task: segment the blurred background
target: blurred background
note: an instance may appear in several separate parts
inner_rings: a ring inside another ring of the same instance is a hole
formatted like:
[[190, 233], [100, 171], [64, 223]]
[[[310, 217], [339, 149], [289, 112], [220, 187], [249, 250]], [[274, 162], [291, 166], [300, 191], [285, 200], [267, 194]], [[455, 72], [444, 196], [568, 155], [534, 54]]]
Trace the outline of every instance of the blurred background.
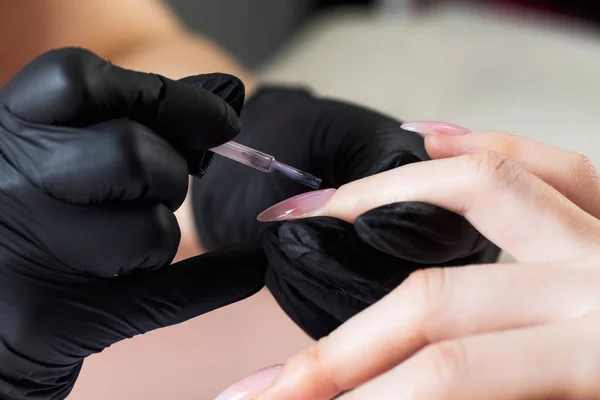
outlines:
[[189, 27], [209, 36], [228, 49], [240, 60], [250, 67], [256, 67], [264, 64], [283, 47], [304, 27], [315, 17], [329, 11], [352, 7], [354, 11], [364, 14], [376, 10], [377, 13], [395, 17], [401, 16], [429, 14], [442, 6], [458, 7], [464, 8], [465, 5], [494, 7], [496, 11], [516, 11], [527, 12], [530, 16], [557, 17], [569, 18], [573, 22], [584, 22], [591, 25], [600, 21], [600, 4], [597, 0], [580, 1], [558, 0], [503, 0], [458, 2], [450, 0], [295, 0], [229, 0], [211, 1], [167, 0], [171, 7]]
[[[474, 130], [503, 130], [540, 140], [559, 147], [584, 153], [597, 165], [600, 159], [600, 2], [596, 0], [482, 1], [400, 0], [345, 1], [336, 0], [170, 0], [172, 7], [187, 25], [221, 44], [265, 81], [307, 85], [323, 95], [339, 98], [375, 108], [403, 120], [440, 120], [460, 124]], [[103, 359], [92, 357], [87, 363], [72, 399], [210, 399], [240, 377], [257, 369], [279, 362], [311, 342], [285, 316], [265, 291], [253, 298], [183, 324], [114, 346], [105, 353]], [[193, 348], [188, 345], [190, 341], [199, 344]]]
[[190, 27], [216, 40], [264, 80], [307, 85], [324, 95], [341, 98], [376, 108], [403, 120], [434, 119], [463, 124], [472, 129], [497, 129], [537, 138], [560, 147], [585, 152], [595, 162], [600, 160], [598, 128], [600, 124], [600, 81], [597, 77], [600, 64], [600, 1], [542, 0], [235, 0], [202, 1], [169, 0], [173, 8]]

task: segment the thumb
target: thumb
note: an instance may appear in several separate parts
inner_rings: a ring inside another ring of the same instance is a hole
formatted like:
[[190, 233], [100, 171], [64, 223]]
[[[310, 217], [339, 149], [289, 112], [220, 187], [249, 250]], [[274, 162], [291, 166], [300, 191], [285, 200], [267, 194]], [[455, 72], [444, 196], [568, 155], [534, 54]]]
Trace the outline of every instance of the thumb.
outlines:
[[[257, 245], [244, 245], [192, 258], [155, 271], [142, 271], [103, 281], [92, 290], [88, 290], [89, 301], [94, 309], [99, 310], [97, 317], [89, 327], [96, 331], [80, 337], [80, 341], [90, 340], [94, 343], [81, 343], [82, 348], [95, 348], [100, 350], [123, 339], [160, 328], [177, 324], [211, 311], [249, 297], [263, 288], [265, 271], [267, 263], [264, 253]], [[103, 343], [97, 343], [98, 338], [102, 338]]]
[[[366, 243], [378, 250], [396, 257], [422, 264], [437, 265], [446, 265], [450, 263], [454, 265], [463, 265], [466, 261], [470, 263], [479, 262], [494, 262], [500, 250], [482, 235], [463, 217], [452, 212], [430, 204], [418, 202], [398, 202], [373, 209], [363, 214], [356, 219], [354, 226], [359, 237]], [[479, 260], [483, 256], [484, 260]]]

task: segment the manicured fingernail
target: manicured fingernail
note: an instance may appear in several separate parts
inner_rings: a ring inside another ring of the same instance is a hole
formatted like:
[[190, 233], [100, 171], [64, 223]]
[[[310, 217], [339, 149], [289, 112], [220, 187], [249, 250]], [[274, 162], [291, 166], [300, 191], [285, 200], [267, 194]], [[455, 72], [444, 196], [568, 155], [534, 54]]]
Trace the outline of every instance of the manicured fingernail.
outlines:
[[317, 210], [321, 207], [332, 197], [336, 190], [337, 189], [326, 189], [305, 193], [283, 201], [269, 208], [261, 213], [257, 218], [260, 222], [267, 222], [280, 221], [299, 218], [311, 213]]
[[436, 134], [459, 135], [465, 135], [472, 132], [466, 128], [453, 124], [443, 122], [431, 121], [421, 121], [419, 122], [411, 122], [402, 124], [401, 128], [405, 130], [410, 131], [416, 132], [424, 134]]
[[223, 392], [217, 396], [216, 400], [250, 400], [255, 395], [267, 388], [275, 379], [283, 366], [279, 365], [261, 370], [243, 378], [228, 388]]

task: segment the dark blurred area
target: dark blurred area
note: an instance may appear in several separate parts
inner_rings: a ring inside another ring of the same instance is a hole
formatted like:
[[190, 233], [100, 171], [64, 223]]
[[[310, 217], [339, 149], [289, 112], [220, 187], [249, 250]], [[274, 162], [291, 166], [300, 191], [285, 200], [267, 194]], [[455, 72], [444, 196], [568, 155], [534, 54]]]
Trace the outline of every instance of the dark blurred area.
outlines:
[[180, 17], [189, 27], [205, 34], [224, 46], [250, 68], [256, 67], [275, 51], [281, 47], [302, 24], [318, 11], [338, 6], [370, 6], [375, 0], [203, 0], [199, 1], [181, 0], [168, 0]]
[[600, 1], [596, 0], [489, 0], [490, 3], [496, 3], [501, 6], [512, 6], [542, 12], [588, 21], [596, 24], [600, 24]]
[[[343, 6], [372, 8], [377, 7], [386, 8], [405, 7], [422, 12], [441, 4], [462, 1], [458, 0], [203, 0], [199, 1], [181, 0], [167, 0], [182, 19], [189, 27], [205, 34], [225, 47], [246, 65], [251, 68], [256, 68], [288, 41], [299, 27], [313, 16], [321, 11]], [[555, 15], [587, 22], [600, 26], [600, 0], [465, 0], [461, 2], [489, 4], [501, 8], [518, 9], [528, 12], [536, 12]]]

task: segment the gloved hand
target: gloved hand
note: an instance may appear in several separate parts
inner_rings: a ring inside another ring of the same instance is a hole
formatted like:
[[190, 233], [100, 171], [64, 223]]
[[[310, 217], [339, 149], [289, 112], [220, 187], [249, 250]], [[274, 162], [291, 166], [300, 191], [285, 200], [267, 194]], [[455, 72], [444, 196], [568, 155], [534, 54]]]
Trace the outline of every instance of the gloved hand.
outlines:
[[241, 129], [235, 107], [239, 112], [244, 96], [243, 84], [234, 77], [219, 74], [195, 77], [195, 87], [156, 75], [134, 72], [115, 67], [83, 49], [61, 49], [44, 54], [29, 64], [0, 91], [0, 333], [0, 399], [64, 399], [71, 390], [86, 356], [100, 351], [118, 341], [165, 326], [175, 324], [249, 296], [264, 287], [265, 258], [259, 247], [237, 248], [169, 265], [177, 251], [180, 233], [173, 211], [181, 205], [187, 193], [189, 171], [199, 176], [207, 164], [206, 149], [232, 139]]
[[[347, 319], [386, 294], [416, 269], [433, 265], [462, 265], [495, 260], [500, 250], [480, 235], [464, 218], [429, 204], [402, 203], [368, 213], [353, 226], [330, 218], [320, 218], [273, 225], [266, 234], [264, 243], [271, 265], [267, 273], [267, 285], [284, 310], [306, 331], [315, 338], [325, 335]], [[429, 159], [421, 135], [401, 129], [398, 121], [362, 107], [315, 97], [303, 90], [271, 88], [262, 90], [248, 102], [242, 114], [243, 131], [235, 140], [272, 155], [281, 161], [323, 178], [322, 188], [336, 188], [351, 181], [396, 167]], [[218, 156], [203, 179], [193, 183], [194, 206], [201, 243], [209, 249], [256, 239], [268, 225], [256, 221], [256, 215], [277, 202], [309, 190], [285, 177], [261, 173]]]
[[446, 267], [495, 262], [500, 250], [477, 231], [460, 216], [429, 204], [406, 202], [376, 208], [360, 216], [353, 225], [327, 216], [292, 221], [270, 226], [263, 234], [263, 245], [270, 263], [266, 277], [267, 286], [282, 308], [302, 329], [315, 339], [325, 336], [349, 319], [382, 298], [403, 282], [413, 271], [433, 266]]

